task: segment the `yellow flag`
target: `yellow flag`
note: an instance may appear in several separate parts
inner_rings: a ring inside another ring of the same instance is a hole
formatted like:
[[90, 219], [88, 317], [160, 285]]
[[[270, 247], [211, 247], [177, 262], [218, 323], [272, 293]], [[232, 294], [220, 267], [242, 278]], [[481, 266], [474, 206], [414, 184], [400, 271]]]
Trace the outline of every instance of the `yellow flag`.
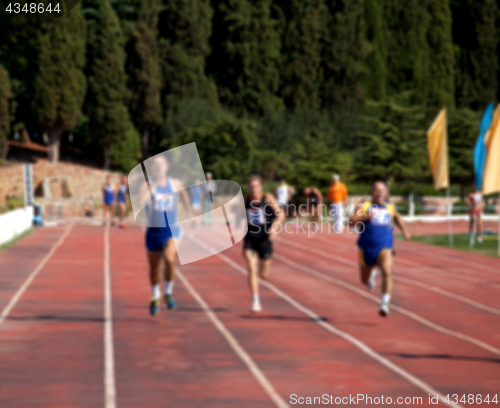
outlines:
[[434, 182], [434, 186], [436, 190], [447, 188], [449, 187], [448, 154], [447, 131], [446, 108], [443, 108], [434, 121], [427, 132], [427, 143], [430, 163]]
[[487, 149], [483, 180], [483, 193], [488, 194], [500, 192], [500, 103], [495, 110], [491, 126], [485, 137], [486, 151]]

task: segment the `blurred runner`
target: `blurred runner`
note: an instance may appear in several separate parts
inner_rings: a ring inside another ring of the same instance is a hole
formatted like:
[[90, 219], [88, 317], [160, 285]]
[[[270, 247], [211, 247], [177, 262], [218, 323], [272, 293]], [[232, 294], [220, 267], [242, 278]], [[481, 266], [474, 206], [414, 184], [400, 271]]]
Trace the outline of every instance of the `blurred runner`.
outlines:
[[197, 220], [194, 219], [194, 217], [198, 217], [201, 213], [201, 205], [203, 197], [203, 190], [200, 180], [195, 180], [195, 186], [190, 188], [191, 202], [191, 207], [193, 218], [192, 225], [195, 229], [197, 225]]
[[340, 182], [340, 177], [338, 174], [334, 174], [332, 178], [332, 184], [330, 185], [327, 198], [330, 203], [330, 212], [333, 219], [333, 228], [334, 232], [341, 232], [343, 229], [343, 221], [344, 205], [348, 195], [347, 189], [344, 183]]
[[120, 180], [120, 184], [116, 191], [116, 201], [120, 212], [119, 217], [119, 225], [118, 223], [119, 228], [125, 228], [124, 218], [126, 211], [126, 199], [128, 190], [127, 179], [127, 175], [122, 175]]
[[482, 245], [483, 241], [482, 234], [483, 228], [482, 221], [483, 201], [483, 197], [481, 192], [477, 188], [474, 183], [470, 194], [468, 195], [467, 202], [470, 208], [469, 213], [470, 218], [469, 231], [470, 242], [472, 243], [474, 239], [474, 230], [477, 229], [477, 242]]
[[112, 226], [115, 224], [114, 219], [115, 216], [114, 211], [114, 187], [111, 181], [111, 175], [107, 174], [105, 178], [105, 182], [102, 187], [103, 221], [104, 227], [107, 223], [107, 216], [109, 212]]
[[141, 200], [142, 206], [152, 201], [146, 208], [149, 226], [146, 230], [145, 240], [150, 270], [150, 279], [152, 294], [150, 304], [150, 314], [154, 316], [158, 313], [160, 306], [161, 289], [160, 288], [162, 263], [164, 265], [164, 298], [168, 309], [177, 309], [177, 304], [173, 296], [173, 291], [175, 275], [175, 261], [176, 249], [173, 238], [180, 238], [181, 230], [175, 223], [177, 219], [178, 196], [180, 195], [186, 210], [190, 214], [188, 193], [182, 187], [179, 181], [168, 177], [168, 163], [164, 156], [156, 156], [153, 163], [152, 170], [149, 174], [150, 186], [144, 185], [141, 194]]
[[310, 217], [310, 223], [315, 223], [313, 230], [316, 230], [319, 223], [320, 216], [321, 206], [323, 202], [323, 197], [321, 193], [317, 188], [313, 187], [309, 187], [304, 189], [304, 194], [306, 198], [307, 205]]
[[267, 280], [270, 274], [271, 258], [273, 251], [273, 237], [276, 232], [276, 226], [282, 222], [285, 217], [274, 196], [269, 193], [263, 194], [262, 181], [260, 176], [254, 175], [249, 177], [247, 182], [248, 188], [248, 196], [245, 202], [245, 206], [247, 214], [248, 230], [247, 234], [244, 239], [244, 257], [247, 264], [248, 272], [248, 282], [252, 298], [251, 312], [258, 312], [262, 311], [259, 293], [257, 273], [262, 279]]
[[203, 213], [202, 216], [202, 225], [212, 225], [213, 219], [213, 213], [212, 215], [213, 207], [214, 195], [216, 192], [216, 184], [213, 180], [213, 175], [208, 171], [205, 175], [207, 183], [202, 186], [203, 191], [202, 206]]
[[279, 185], [276, 189], [276, 195], [278, 204], [282, 209], [286, 217], [287, 215], [288, 217], [288, 204], [291, 198], [291, 192], [289, 187], [284, 179], [281, 179]]
[[392, 290], [393, 252], [394, 224], [400, 229], [405, 240], [409, 240], [410, 236], [400, 216], [396, 211], [394, 206], [386, 201], [388, 192], [386, 185], [381, 181], [377, 181], [372, 185], [371, 200], [358, 203], [350, 220], [354, 224], [363, 222], [364, 226], [358, 240], [361, 281], [370, 288], [371, 279], [374, 279], [375, 265], [381, 270], [382, 278], [382, 297], [379, 311], [380, 315], [385, 317], [389, 315], [389, 308]]

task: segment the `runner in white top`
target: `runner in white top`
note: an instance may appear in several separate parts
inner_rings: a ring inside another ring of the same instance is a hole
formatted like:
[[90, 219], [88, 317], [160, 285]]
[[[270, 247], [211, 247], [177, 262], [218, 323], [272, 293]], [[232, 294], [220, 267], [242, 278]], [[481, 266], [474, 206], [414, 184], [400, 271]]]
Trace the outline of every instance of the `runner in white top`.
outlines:
[[467, 202], [470, 208], [469, 211], [470, 219], [469, 230], [469, 234], [472, 243], [473, 241], [474, 228], [477, 230], [477, 241], [479, 245], [483, 243], [482, 234], [483, 227], [482, 222], [483, 197], [481, 192], [477, 188], [474, 183], [472, 190], [468, 197]]
[[281, 179], [280, 182], [279, 186], [276, 188], [276, 192], [277, 202], [287, 216], [288, 212], [287, 209], [289, 201], [291, 197], [291, 191], [289, 187], [284, 179]]

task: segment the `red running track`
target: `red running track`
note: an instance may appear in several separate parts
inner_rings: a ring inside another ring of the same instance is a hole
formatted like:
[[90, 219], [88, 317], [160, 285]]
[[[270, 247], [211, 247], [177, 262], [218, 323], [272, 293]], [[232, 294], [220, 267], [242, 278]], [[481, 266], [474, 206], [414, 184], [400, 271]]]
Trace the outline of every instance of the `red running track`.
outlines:
[[[142, 232], [134, 226], [126, 230], [109, 229], [109, 237], [101, 226], [77, 226], [40, 229], [0, 254], [0, 407], [277, 407], [295, 406], [292, 395], [304, 397], [367, 395], [374, 397], [422, 397], [422, 406], [429, 406], [428, 393], [489, 395], [500, 394], [500, 314], [498, 260], [412, 243], [398, 243], [393, 311], [387, 320], [377, 316], [378, 293], [370, 294], [358, 282], [355, 241], [350, 235], [329, 235], [283, 234], [276, 243], [270, 284], [260, 286], [264, 312], [256, 316], [248, 311], [250, 304], [240, 244], [208, 259], [183, 266], [174, 290], [180, 309], [168, 312], [164, 307], [156, 318], [149, 317], [147, 309], [150, 294]], [[110, 317], [105, 315], [105, 276], [110, 276]], [[106, 328], [112, 329], [112, 338], [105, 336]]]

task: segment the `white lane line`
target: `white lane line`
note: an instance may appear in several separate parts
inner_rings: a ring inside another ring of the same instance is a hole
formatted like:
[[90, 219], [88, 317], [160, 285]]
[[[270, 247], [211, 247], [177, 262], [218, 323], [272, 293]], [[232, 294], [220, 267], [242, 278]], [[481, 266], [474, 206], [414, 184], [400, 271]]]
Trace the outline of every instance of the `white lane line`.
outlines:
[[53, 255], [57, 249], [61, 246], [64, 241], [73, 227], [73, 224], [71, 224], [52, 247], [51, 249], [40, 262], [37, 266], [30, 274], [26, 279], [21, 286], [12, 297], [6, 306], [5, 306], [0, 314], [0, 326], [15, 306], [21, 297], [35, 278], [43, 268]]
[[[497, 274], [500, 273], [500, 268], [496, 268], [480, 263], [467, 259], [458, 259], [453, 257], [446, 254], [439, 254], [439, 252], [434, 250], [436, 248], [430, 245], [419, 242], [421, 244], [423, 244], [429, 247], [426, 251], [425, 255], [431, 258], [437, 259], [442, 260], [440, 259], [445, 259], [462, 265], [466, 263], [482, 270], [492, 272]], [[406, 244], [405, 247], [401, 249], [412, 253], [416, 253], [421, 254], [421, 251], [410, 248]], [[492, 261], [499, 262], [493, 258]]]
[[282, 408], [288, 408], [289, 406], [278, 393], [270, 382], [251, 357], [244, 349], [232, 334], [225, 326], [195, 289], [191, 285], [186, 277], [177, 268], [177, 276], [182, 282], [207, 315], [210, 320], [219, 332], [225, 339], [238, 357], [242, 360], [254, 377], [277, 407]]
[[[481, 303], [460, 295], [453, 293], [432, 285], [425, 284], [421, 282], [399, 276], [393, 276], [393, 280], [398, 280], [421, 288], [435, 292], [453, 299], [470, 305], [485, 311], [498, 315], [500, 315], [500, 309], [495, 308]], [[304, 245], [299, 245], [292, 241], [287, 239], [284, 239], [280, 237], [279, 240], [287, 244], [295, 247], [303, 251], [317, 254], [322, 256], [345, 264], [357, 268], [359, 267], [357, 263], [344, 258], [342, 256], [331, 254], [325, 251]]]
[[[493, 280], [487, 280], [492, 278], [483, 278], [479, 279], [472, 277], [469, 274], [457, 271], [453, 273], [453, 272], [442, 270], [432, 267], [427, 266], [426, 264], [399, 258], [398, 262], [406, 263], [408, 265], [414, 265], [420, 269], [445, 276], [451, 276], [456, 279], [464, 280], [478, 284], [485, 285], [491, 288], [496, 289], [500, 289], [500, 282]], [[328, 239], [331, 237], [327, 237], [327, 240], [334, 245], [352, 248], [355, 244], [355, 241], [351, 241], [353, 246], [345, 244], [335, 239]], [[401, 251], [406, 251], [409, 249], [405, 248]], [[494, 282], [494, 285], [490, 284]]]
[[[288, 303], [309, 317], [319, 325], [328, 331], [338, 336], [352, 344], [364, 353], [398, 375], [402, 377], [425, 393], [437, 395], [441, 402], [452, 407], [463, 407], [460, 405], [445, 401], [446, 396], [442, 394], [423, 381], [416, 377], [386, 358], [376, 352], [364, 343], [353, 336], [337, 328], [326, 322], [318, 315], [298, 302], [290, 296], [286, 294], [269, 282], [260, 280], [260, 284], [262, 284]], [[242, 267], [232, 260], [219, 252], [216, 256], [220, 258], [230, 265], [235, 269], [245, 275], [247, 274], [246, 269]], [[206, 247], [215, 252], [213, 248], [201, 241], [191, 236], [189, 237], [199, 245]]]
[[109, 225], [105, 227], [104, 238], [104, 357], [105, 355], [104, 368], [105, 408], [116, 408], [116, 388], [115, 379], [114, 356], [113, 333], [111, 294], [111, 285], [109, 260], [110, 256], [109, 233]]
[[[475, 338], [469, 336], [446, 328], [430, 321], [417, 314], [399, 306], [391, 304], [391, 309], [400, 313], [432, 329], [445, 334], [470, 343], [496, 355], [500, 355], [500, 349]], [[378, 304], [380, 300], [376, 296], [369, 294], [355, 286], [317, 271], [311, 268], [301, 265], [282, 256], [275, 253], [274, 257], [287, 264], [293, 267], [316, 277], [343, 287], [364, 297]]]

